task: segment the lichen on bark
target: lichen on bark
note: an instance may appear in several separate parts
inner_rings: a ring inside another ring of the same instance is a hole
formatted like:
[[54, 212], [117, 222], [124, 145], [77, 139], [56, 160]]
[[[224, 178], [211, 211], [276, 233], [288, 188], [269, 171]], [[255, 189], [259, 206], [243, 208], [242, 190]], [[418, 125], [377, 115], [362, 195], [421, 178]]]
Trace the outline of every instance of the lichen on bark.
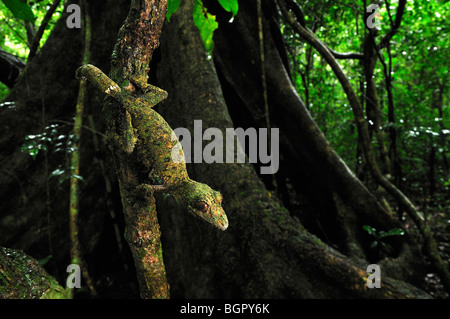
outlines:
[[23, 251], [0, 247], [0, 299], [68, 299], [68, 291], [58, 284], [58, 282], [44, 270], [37, 260], [27, 255]]

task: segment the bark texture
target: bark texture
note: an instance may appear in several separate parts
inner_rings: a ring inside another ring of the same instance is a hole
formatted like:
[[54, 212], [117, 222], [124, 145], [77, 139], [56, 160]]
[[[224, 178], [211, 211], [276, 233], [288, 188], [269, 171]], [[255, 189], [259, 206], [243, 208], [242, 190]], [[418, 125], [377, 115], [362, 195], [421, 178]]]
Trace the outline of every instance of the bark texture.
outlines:
[[64, 299], [68, 298], [68, 292], [61, 287], [54, 278], [47, 273], [35, 259], [27, 255], [22, 251], [15, 250], [3, 247], [0, 247], [0, 299]]

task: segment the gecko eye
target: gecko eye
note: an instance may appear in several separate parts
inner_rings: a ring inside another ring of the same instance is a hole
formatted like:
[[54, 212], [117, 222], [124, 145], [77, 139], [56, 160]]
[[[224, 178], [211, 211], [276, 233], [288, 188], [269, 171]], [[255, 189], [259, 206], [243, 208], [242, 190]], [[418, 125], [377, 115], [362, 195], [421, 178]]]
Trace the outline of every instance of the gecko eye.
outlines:
[[200, 201], [195, 204], [195, 208], [199, 210], [199, 211], [206, 212], [208, 210], [209, 206], [207, 203]]

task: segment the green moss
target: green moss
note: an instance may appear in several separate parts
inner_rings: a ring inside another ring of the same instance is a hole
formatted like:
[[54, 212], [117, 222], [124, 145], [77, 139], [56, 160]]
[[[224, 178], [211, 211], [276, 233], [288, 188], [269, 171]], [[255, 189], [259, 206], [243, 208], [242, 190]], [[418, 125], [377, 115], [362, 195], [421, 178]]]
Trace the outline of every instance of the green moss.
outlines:
[[56, 280], [45, 271], [39, 264], [37, 260], [27, 255], [22, 251], [0, 247], [0, 298], [9, 299], [38, 299], [44, 296], [47, 298], [67, 298], [62, 287], [58, 284]]
[[44, 292], [40, 298], [41, 299], [69, 299], [71, 298], [71, 294], [68, 288], [65, 289], [60, 285], [52, 278], [49, 281], [49, 286], [48, 290]]

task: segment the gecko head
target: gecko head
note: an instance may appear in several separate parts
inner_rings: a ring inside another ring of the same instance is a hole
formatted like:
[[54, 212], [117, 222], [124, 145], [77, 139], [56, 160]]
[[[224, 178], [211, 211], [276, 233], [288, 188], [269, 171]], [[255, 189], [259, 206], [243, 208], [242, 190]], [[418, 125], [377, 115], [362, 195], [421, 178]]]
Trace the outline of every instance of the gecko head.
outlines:
[[191, 180], [190, 180], [182, 193], [182, 198], [180, 198], [189, 213], [199, 217], [205, 221], [222, 230], [226, 230], [228, 226], [228, 219], [221, 205], [222, 201], [222, 195], [217, 191], [211, 189], [208, 185]]

